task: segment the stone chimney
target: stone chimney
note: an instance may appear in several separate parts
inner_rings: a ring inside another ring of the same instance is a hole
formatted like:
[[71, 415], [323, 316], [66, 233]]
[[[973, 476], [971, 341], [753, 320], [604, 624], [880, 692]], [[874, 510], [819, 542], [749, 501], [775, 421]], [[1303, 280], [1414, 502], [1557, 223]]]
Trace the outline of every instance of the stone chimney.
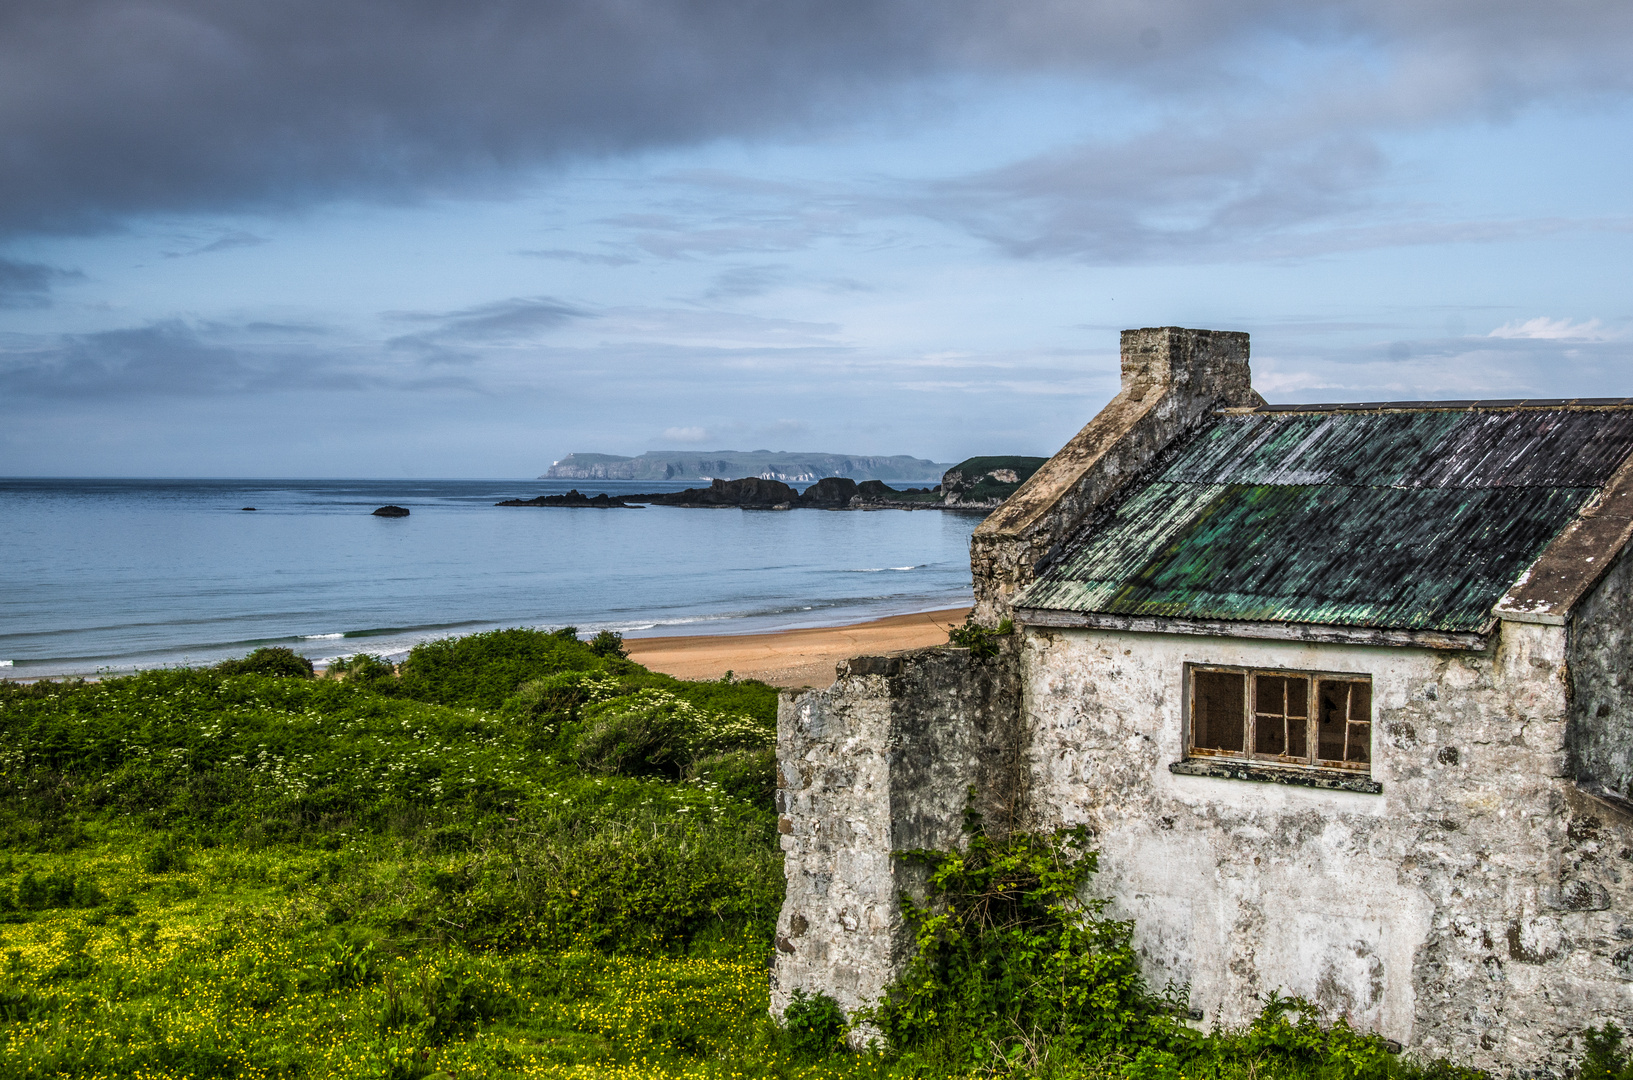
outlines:
[[1034, 579], [1039, 562], [1165, 448], [1219, 408], [1251, 408], [1265, 403], [1251, 387], [1248, 333], [1164, 327], [1124, 330], [1121, 336], [1121, 390], [1101, 412], [977, 528], [970, 543], [977, 620], [989, 626], [1012, 614], [1012, 597]]

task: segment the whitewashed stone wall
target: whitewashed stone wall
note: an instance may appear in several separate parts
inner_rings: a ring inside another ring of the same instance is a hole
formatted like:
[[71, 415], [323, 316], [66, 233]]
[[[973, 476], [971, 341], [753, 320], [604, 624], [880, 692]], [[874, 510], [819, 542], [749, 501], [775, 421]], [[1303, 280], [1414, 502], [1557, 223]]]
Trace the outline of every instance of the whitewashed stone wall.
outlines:
[[[1152, 982], [1189, 982], [1192, 1006], [1227, 1025], [1247, 1021], [1269, 990], [1301, 994], [1419, 1052], [1519, 1074], [1563, 1074], [1579, 1048], [1570, 1041], [1581, 1025], [1633, 1018], [1633, 861], [1633, 832], [1625, 817], [1582, 795], [1568, 777], [1566, 631], [1560, 626], [1505, 623], [1490, 652], [1473, 653], [1079, 630], [1027, 630], [1021, 659], [1030, 803], [1035, 827], [1087, 824], [1097, 836], [1102, 871], [1095, 886], [1136, 924], [1136, 940]], [[1375, 795], [1171, 774], [1167, 766], [1183, 757], [1182, 688], [1187, 662], [1367, 674], [1373, 680]]]

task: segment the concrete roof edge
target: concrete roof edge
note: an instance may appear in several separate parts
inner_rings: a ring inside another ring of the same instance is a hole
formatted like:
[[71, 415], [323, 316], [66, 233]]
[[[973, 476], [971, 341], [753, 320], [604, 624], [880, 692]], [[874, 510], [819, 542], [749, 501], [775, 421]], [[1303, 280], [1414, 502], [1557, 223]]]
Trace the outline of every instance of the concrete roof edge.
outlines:
[[1023, 626], [1075, 629], [1118, 630], [1132, 632], [1393, 647], [1408, 647], [1463, 651], [1483, 651], [1490, 643], [1490, 633], [1424, 630], [1269, 621], [1227, 620], [1127, 615], [1028, 608], [1023, 605], [1015, 607], [1015, 620]]
[[1020, 536], [1050, 512], [1060, 500], [1072, 492], [1087, 473], [1103, 458], [1121, 444], [1126, 435], [1157, 407], [1169, 391], [1169, 387], [1149, 388], [1136, 400], [1127, 389], [1120, 391], [1089, 422], [979, 525], [974, 532], [979, 536]]
[[1578, 603], [1595, 587], [1633, 540], [1633, 454], [1628, 455], [1593, 500], [1566, 526], [1494, 606], [1491, 614], [1501, 620], [1562, 625]]

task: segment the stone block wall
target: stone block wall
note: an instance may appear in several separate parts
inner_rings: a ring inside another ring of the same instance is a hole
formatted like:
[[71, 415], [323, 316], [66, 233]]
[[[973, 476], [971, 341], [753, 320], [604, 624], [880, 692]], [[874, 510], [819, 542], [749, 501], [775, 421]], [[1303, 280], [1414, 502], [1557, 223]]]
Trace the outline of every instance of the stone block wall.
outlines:
[[839, 678], [830, 689], [785, 693], [779, 705], [777, 796], [788, 893], [778, 922], [772, 977], [772, 1010], [780, 1015], [794, 989], [829, 994], [849, 1013], [874, 1002], [912, 954], [912, 934], [900, 915], [899, 889], [916, 890], [922, 870], [905, 865], [892, 853], [917, 848], [947, 849], [959, 845], [971, 788], [978, 793], [975, 808], [993, 828], [1003, 829], [1020, 799], [1020, 690], [1015, 639], [1008, 638], [996, 657], [978, 658], [965, 649], [935, 648], [882, 657], [859, 657], [838, 665]]

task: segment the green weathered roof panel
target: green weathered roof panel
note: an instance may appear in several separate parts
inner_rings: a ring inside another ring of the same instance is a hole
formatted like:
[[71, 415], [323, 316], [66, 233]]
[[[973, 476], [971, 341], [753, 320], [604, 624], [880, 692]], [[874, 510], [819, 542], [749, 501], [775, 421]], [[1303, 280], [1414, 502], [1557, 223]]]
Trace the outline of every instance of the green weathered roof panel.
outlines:
[[1016, 606], [1049, 610], [1221, 620], [1278, 621], [1456, 632], [1482, 630], [1494, 604], [1580, 510], [1633, 447], [1633, 411], [1422, 409], [1372, 412], [1253, 413], [1218, 417], [1087, 527], [1023, 594]]

